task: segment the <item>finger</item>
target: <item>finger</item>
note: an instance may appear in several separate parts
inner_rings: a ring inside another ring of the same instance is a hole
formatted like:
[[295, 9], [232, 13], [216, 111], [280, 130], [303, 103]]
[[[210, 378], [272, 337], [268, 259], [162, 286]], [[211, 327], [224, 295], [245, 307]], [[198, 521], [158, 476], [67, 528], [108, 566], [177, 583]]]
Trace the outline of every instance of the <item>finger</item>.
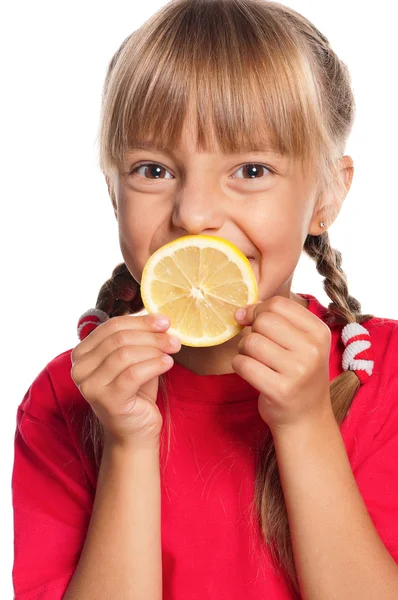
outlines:
[[254, 359], [245, 355], [237, 354], [232, 360], [231, 364], [234, 371], [254, 387], [261, 393], [267, 394], [271, 389], [276, 390], [280, 384], [282, 376], [278, 373], [267, 366], [258, 362]]
[[[264, 311], [255, 319], [251, 327], [251, 333], [247, 333], [247, 337], [253, 333], [257, 333], [278, 345], [284, 350], [293, 351], [300, 351], [307, 340], [307, 334], [293, 326], [290, 321], [278, 314], [267, 311]], [[242, 336], [244, 340], [246, 336]]]
[[154, 348], [148, 347], [144, 348], [140, 348], [136, 346], [121, 347], [112, 353], [93, 371], [79, 384], [79, 388], [84, 389], [84, 396], [94, 395], [117, 379], [123, 372], [134, 364], [140, 364], [145, 361], [149, 360], [158, 359], [165, 355], [165, 354]]
[[312, 332], [317, 324], [318, 318], [306, 308], [300, 304], [290, 299], [283, 296], [274, 296], [264, 301], [243, 307], [246, 312], [243, 319], [236, 318], [240, 325], [250, 326], [259, 315], [264, 312], [270, 312], [278, 314], [287, 319], [297, 328], [307, 332]]
[[289, 352], [271, 340], [260, 334], [251, 332], [248, 336], [246, 336], [239, 342], [238, 349], [240, 354], [250, 357], [267, 366], [276, 372], [280, 372], [282, 368], [289, 359], [290, 352]]
[[123, 348], [127, 348], [127, 357], [132, 352], [128, 349], [137, 345], [141, 351], [147, 347], [152, 347], [163, 353], [174, 353], [179, 351], [181, 347], [181, 343], [177, 338], [166, 333], [153, 333], [146, 331], [139, 331], [128, 329], [123, 329], [115, 332], [106, 338], [90, 351], [86, 352], [72, 367], [72, 377], [77, 384], [85, 378], [87, 373], [92, 373], [96, 369], [104, 362], [106, 358], [119, 349], [119, 360], [124, 360]]
[[106, 387], [106, 396], [110, 398], [118, 398], [121, 402], [125, 402], [132, 398], [143, 386], [154, 378], [169, 370], [173, 365], [173, 361], [167, 364], [164, 360], [165, 354], [137, 363], [132, 364], [110, 383]]
[[161, 327], [155, 324], [159, 315], [150, 315], [144, 315], [140, 316], [128, 315], [118, 317], [114, 317], [103, 323], [94, 330], [79, 344], [74, 348], [71, 354], [72, 364], [81, 358], [82, 356], [96, 347], [105, 339], [112, 334], [125, 329], [137, 331], [166, 331], [170, 325], [170, 319], [167, 320], [169, 324]]

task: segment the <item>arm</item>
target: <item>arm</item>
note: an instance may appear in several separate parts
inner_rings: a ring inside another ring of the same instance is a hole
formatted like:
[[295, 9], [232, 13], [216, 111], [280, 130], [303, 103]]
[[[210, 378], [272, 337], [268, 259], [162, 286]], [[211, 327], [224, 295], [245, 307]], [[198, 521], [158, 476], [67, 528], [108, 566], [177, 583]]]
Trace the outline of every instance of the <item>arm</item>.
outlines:
[[[74, 431], [80, 435], [81, 422], [88, 408], [70, 378], [70, 352], [63, 354], [36, 377], [18, 408], [12, 481], [12, 497], [14, 516], [14, 547], [13, 580], [15, 600], [60, 600], [65, 597], [70, 600], [112, 598], [123, 600], [160, 600], [160, 537], [156, 533], [160, 528], [160, 516], [159, 457], [157, 444], [123, 452], [121, 448], [105, 446], [98, 481], [89, 456], [76, 443]], [[134, 584], [145, 585], [146, 577], [152, 577], [152, 592], [132, 596], [130, 574], [138, 571], [142, 581], [134, 580]], [[93, 586], [94, 577], [100, 585], [100, 592], [90, 596], [88, 586]], [[123, 566], [124, 570], [123, 592], [117, 588]], [[87, 586], [80, 585], [83, 569], [87, 580]], [[142, 561], [147, 561], [146, 570], [141, 570]], [[61, 409], [65, 404], [67, 417]], [[121, 531], [124, 523], [125, 529], [123, 538]], [[93, 576], [93, 563], [97, 569]]]
[[278, 433], [274, 438], [276, 453], [287, 509], [296, 568], [303, 600], [344, 600], [350, 599], [373, 600], [377, 598], [391, 600], [398, 598], [398, 567], [381, 540], [364, 503], [352, 471], [338, 425], [331, 412], [323, 422]]
[[150, 600], [160, 600], [162, 596], [161, 528], [160, 523], [161, 509], [159, 459], [159, 445], [153, 445], [133, 447], [121, 447], [106, 440], [99, 475], [92, 516], [81, 556], [75, 572], [62, 600], [108, 600], [113, 597], [122, 600], [137, 600], [143, 598]]

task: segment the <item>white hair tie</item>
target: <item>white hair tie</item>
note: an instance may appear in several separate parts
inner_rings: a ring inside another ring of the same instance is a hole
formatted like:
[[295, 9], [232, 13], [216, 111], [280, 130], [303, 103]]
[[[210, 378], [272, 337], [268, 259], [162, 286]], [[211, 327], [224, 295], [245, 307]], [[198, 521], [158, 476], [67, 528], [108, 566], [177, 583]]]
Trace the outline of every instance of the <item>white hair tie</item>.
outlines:
[[361, 384], [364, 384], [372, 374], [374, 363], [373, 349], [371, 344], [369, 331], [359, 323], [353, 322], [346, 325], [342, 330], [341, 337], [343, 342], [346, 347], [342, 359], [342, 364], [344, 371], [353, 370], [361, 381]]

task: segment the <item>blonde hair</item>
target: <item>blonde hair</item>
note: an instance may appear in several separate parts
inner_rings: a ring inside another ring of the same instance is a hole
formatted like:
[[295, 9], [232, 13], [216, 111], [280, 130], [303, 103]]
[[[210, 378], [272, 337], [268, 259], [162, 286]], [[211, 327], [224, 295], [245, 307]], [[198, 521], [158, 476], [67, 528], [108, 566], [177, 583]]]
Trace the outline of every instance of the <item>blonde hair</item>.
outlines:
[[[355, 106], [348, 69], [332, 50], [326, 37], [302, 15], [279, 3], [260, 0], [172, 0], [122, 42], [109, 64], [103, 91], [99, 143], [99, 166], [105, 175], [112, 175], [129, 149], [138, 141], [150, 141], [161, 147], [174, 148], [178, 146], [187, 108], [191, 101], [196, 102], [198, 123], [197, 150], [209, 151], [209, 133], [211, 125], [222, 151], [226, 153], [251, 149], [263, 150], [269, 145], [280, 153], [292, 156], [317, 183], [319, 194], [328, 191], [338, 199], [344, 199], [346, 188], [336, 164], [343, 153], [354, 119]], [[288, 520], [272, 437], [267, 435], [258, 451], [254, 502], [264, 540], [295, 594], [299, 594]], [[330, 246], [328, 231], [316, 236], [308, 235], [303, 248], [315, 261], [318, 272], [324, 277], [324, 289], [331, 300], [325, 320], [329, 326], [369, 320], [374, 315], [361, 315], [361, 304], [349, 294], [346, 277], [341, 267], [341, 253]], [[116, 267], [110, 279], [101, 287], [96, 305], [111, 317], [137, 312], [143, 308], [139, 287], [123, 262]], [[360, 382], [354, 371], [346, 371], [331, 382], [330, 393], [335, 418], [340, 425], [347, 414]], [[100, 463], [103, 444], [102, 424], [90, 410], [82, 439], [93, 444], [97, 467]], [[165, 393], [165, 381], [162, 376], [159, 383]], [[113, 189], [110, 196], [115, 204]]]

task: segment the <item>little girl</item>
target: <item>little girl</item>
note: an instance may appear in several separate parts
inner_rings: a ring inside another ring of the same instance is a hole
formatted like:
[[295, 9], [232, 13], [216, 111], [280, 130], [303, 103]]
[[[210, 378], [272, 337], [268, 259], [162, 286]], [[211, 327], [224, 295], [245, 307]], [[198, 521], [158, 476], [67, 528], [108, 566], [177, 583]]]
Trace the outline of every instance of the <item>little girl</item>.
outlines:
[[[15, 537], [13, 577], [16, 600], [291, 600], [397, 600], [398, 592], [398, 321], [361, 314], [361, 304], [349, 294], [340, 252], [330, 247], [328, 232], [352, 183], [354, 161], [343, 153], [355, 118], [349, 71], [314, 25], [289, 7], [263, 0], [172, 0], [125, 40], [110, 62], [104, 87], [99, 140], [100, 160], [119, 227], [120, 245], [124, 261], [101, 288], [95, 309], [84, 312], [78, 322], [79, 345], [54, 358], [34, 380], [18, 409], [12, 482]], [[241, 333], [222, 345], [200, 348], [184, 346], [166, 332], [171, 323], [143, 313], [140, 292], [141, 273], [149, 257], [165, 243], [192, 234], [215, 235], [233, 243], [250, 258], [259, 289], [259, 303], [246, 307]], [[326, 308], [312, 295], [291, 292], [292, 279], [303, 248], [314, 260], [331, 302]]]

